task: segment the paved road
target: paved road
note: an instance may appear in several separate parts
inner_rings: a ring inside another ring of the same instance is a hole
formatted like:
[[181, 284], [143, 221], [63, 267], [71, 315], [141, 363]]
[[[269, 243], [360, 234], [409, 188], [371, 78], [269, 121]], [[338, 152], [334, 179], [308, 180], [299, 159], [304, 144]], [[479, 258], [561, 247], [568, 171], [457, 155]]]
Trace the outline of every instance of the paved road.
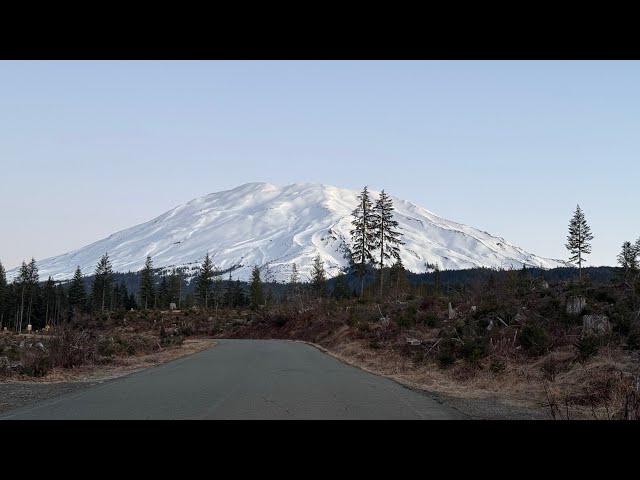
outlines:
[[4, 413], [0, 419], [449, 419], [462, 418], [461, 414], [440, 404], [426, 396], [401, 386], [393, 381], [367, 373], [339, 361], [306, 344], [295, 342], [264, 340], [220, 340], [218, 345], [190, 356], [153, 368]]

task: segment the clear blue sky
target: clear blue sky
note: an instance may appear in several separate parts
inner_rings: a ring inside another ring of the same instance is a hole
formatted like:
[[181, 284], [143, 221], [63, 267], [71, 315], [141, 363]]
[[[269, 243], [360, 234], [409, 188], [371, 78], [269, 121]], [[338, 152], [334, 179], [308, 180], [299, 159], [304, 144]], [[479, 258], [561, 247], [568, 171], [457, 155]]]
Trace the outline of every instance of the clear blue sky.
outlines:
[[199, 196], [258, 180], [280, 184], [307, 181], [358, 189], [367, 184], [419, 204], [444, 217], [488, 231], [541, 256], [566, 259], [566, 229], [577, 202], [582, 206], [595, 237], [591, 265], [612, 265], [623, 241], [640, 237], [640, 161], [640, 62], [586, 61], [234, 61], [118, 61], [26, 62], [0, 61], [0, 259], [8, 269], [31, 257], [41, 259], [81, 247], [116, 231], [150, 219], [171, 208]]

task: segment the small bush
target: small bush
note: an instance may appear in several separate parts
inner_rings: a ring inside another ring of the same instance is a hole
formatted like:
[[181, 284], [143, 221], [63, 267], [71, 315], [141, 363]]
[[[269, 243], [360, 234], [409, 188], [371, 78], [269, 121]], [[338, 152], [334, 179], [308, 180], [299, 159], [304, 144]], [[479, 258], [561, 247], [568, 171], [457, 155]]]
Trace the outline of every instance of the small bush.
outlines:
[[506, 368], [506, 362], [503, 360], [499, 358], [495, 357], [491, 361], [489, 365], [489, 369], [492, 373], [497, 374], [499, 374], [503, 372]]
[[627, 333], [626, 341], [627, 345], [627, 349], [632, 350], [640, 350], [640, 322], [635, 322], [630, 325], [628, 335]]
[[179, 330], [181, 335], [184, 336], [189, 336], [193, 335], [195, 331], [193, 326], [191, 322], [186, 322], [181, 325], [181, 326]]
[[477, 362], [488, 354], [488, 346], [486, 340], [480, 337], [473, 337], [465, 340], [464, 344], [461, 349], [461, 356], [469, 361], [473, 363]]
[[411, 318], [406, 315], [405, 312], [401, 312], [403, 313], [399, 315], [396, 320], [397, 325], [401, 327], [410, 327], [412, 323]]
[[613, 326], [612, 330], [622, 336], [627, 336], [631, 331], [633, 324], [631, 315], [626, 314], [622, 314], [618, 312], [612, 312], [611, 317]]
[[425, 359], [425, 355], [423, 351], [417, 351], [419, 352], [415, 352], [413, 356], [413, 362], [415, 365], [419, 365], [423, 363]]
[[419, 312], [420, 311], [426, 311], [433, 307], [434, 305], [434, 301], [432, 297], [424, 297], [426, 298], [422, 298], [418, 307]]
[[357, 329], [362, 332], [368, 332], [371, 330], [370, 326], [368, 322], [359, 322], [357, 325]]
[[578, 340], [575, 345], [578, 351], [579, 360], [584, 361], [596, 355], [603, 343], [602, 337], [598, 335], [586, 335]]
[[448, 367], [453, 365], [456, 359], [455, 352], [455, 344], [453, 340], [443, 340], [438, 346], [438, 355], [437, 357], [439, 365], [444, 368]]
[[378, 339], [376, 337], [369, 342], [369, 347], [375, 350], [377, 350], [381, 348], [381, 345]]
[[35, 377], [41, 377], [47, 374], [52, 369], [53, 365], [52, 361], [48, 354], [38, 349], [28, 348], [22, 356], [22, 366], [19, 370], [24, 374]]
[[287, 318], [281, 315], [276, 315], [272, 320], [272, 321], [277, 327], [281, 327], [285, 325], [287, 322]]
[[437, 326], [438, 324], [438, 318], [434, 315], [428, 315], [425, 319], [424, 324], [425, 322], [425, 325], [431, 328], [433, 328]]
[[617, 300], [609, 291], [605, 290], [599, 290], [594, 293], [593, 298], [597, 301], [611, 304], [615, 304]]
[[547, 333], [541, 326], [534, 324], [526, 324], [522, 329], [520, 333], [519, 340], [522, 346], [530, 355], [539, 356], [545, 353], [551, 347], [551, 342]]
[[100, 356], [105, 357], [111, 357], [116, 353], [115, 343], [112, 338], [106, 338], [102, 337], [104, 338], [99, 339], [97, 345], [97, 351]]

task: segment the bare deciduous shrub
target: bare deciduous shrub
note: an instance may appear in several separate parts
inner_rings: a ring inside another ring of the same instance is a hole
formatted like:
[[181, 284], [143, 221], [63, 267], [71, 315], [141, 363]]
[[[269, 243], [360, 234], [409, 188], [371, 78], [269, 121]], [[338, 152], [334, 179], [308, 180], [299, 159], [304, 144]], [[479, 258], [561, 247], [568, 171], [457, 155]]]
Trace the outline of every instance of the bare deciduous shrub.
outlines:
[[59, 330], [57, 335], [50, 340], [49, 345], [49, 352], [53, 365], [65, 368], [70, 368], [84, 364], [93, 359], [96, 351], [96, 343], [95, 338], [91, 339], [89, 335], [83, 331], [75, 330], [67, 325]]
[[47, 374], [52, 369], [53, 365], [50, 357], [46, 352], [37, 348], [26, 348], [21, 359], [21, 366], [19, 370], [20, 372], [33, 377], [41, 377]]

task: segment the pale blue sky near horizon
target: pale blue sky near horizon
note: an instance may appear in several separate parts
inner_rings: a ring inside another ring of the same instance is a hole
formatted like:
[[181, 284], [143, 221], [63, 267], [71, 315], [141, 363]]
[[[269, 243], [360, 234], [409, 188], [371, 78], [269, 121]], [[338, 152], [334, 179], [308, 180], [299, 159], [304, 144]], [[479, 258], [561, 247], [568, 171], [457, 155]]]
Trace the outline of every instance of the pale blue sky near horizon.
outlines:
[[543, 257], [566, 259], [567, 225], [579, 202], [595, 237], [587, 265], [614, 265], [622, 243], [640, 237], [638, 216], [640, 172], [640, 61], [0, 61], [0, 260], [8, 270], [31, 258], [42, 259], [77, 249], [125, 228], [145, 222], [178, 205], [207, 194], [258, 180], [282, 185], [298, 182], [322, 183], [359, 190], [366, 184], [422, 206], [445, 218], [479, 228]]

